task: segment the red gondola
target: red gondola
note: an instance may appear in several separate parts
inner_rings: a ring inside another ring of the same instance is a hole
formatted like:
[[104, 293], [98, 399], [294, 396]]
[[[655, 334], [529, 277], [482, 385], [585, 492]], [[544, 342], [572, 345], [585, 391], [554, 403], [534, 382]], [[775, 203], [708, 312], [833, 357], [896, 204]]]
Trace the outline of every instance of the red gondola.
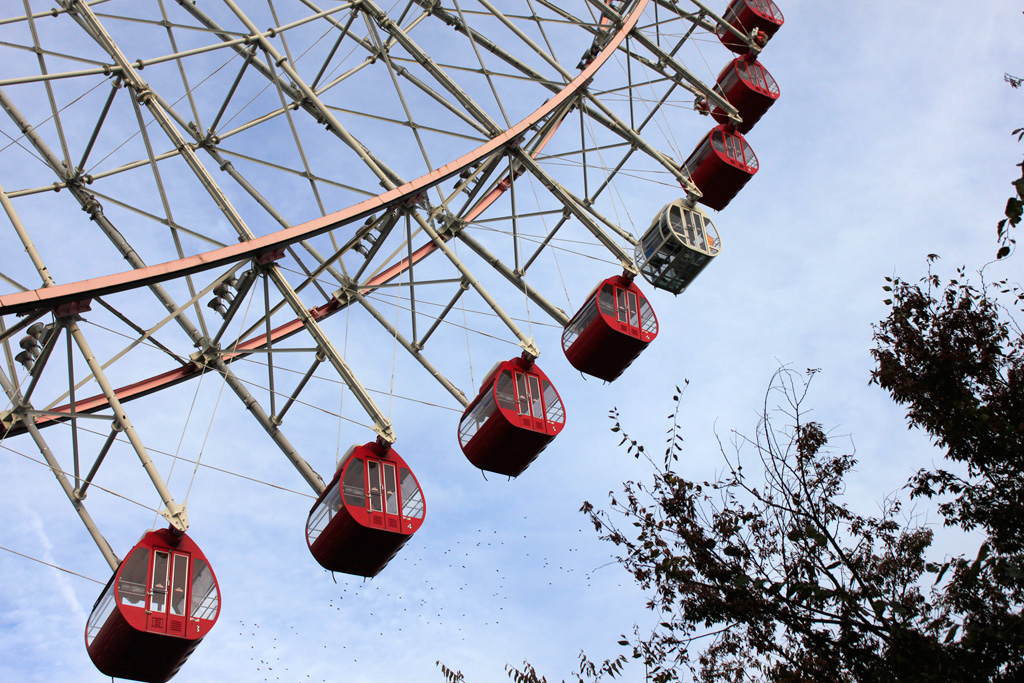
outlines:
[[[773, 36], [784, 22], [783, 15], [773, 0], [733, 0], [722, 16], [725, 21], [745, 35], [749, 35], [756, 30], [760, 37], [759, 43], [761, 47]], [[719, 26], [717, 33], [721, 41], [729, 50], [740, 54], [747, 53], [749, 49], [747, 44], [739, 40], [737, 36], [723, 27]]]
[[[779, 97], [780, 91], [776, 82], [767, 70], [752, 55], [737, 57], [719, 74], [715, 88], [716, 92], [724, 96], [739, 112], [743, 122], [735, 127], [741, 134], [746, 134]], [[730, 122], [724, 111], [716, 106], [711, 112], [712, 117], [722, 125]]]
[[498, 363], [484, 381], [479, 394], [464, 412], [459, 428], [459, 440], [464, 454], [473, 464], [481, 469], [514, 477], [523, 472], [564, 426], [565, 416], [562, 402], [555, 388], [536, 364], [521, 357]]
[[669, 203], [658, 213], [636, 247], [635, 259], [643, 277], [655, 287], [677, 294], [681, 293], [721, 250], [722, 244], [716, 228], [708, 216], [691, 201], [679, 199]]
[[574, 367], [582, 372], [609, 382], [617, 378], [657, 335], [658, 325], [653, 309], [646, 298], [632, 280], [622, 276], [615, 276], [605, 280], [590, 293], [585, 303], [566, 326], [562, 336], [562, 346], [568, 360]]
[[681, 168], [682, 172], [690, 177], [703, 194], [697, 201], [713, 209], [719, 210], [724, 209], [740, 190], [758, 170], [758, 161], [751, 148], [742, 135], [729, 125], [719, 125], [709, 132], [686, 161]]
[[88, 654], [97, 668], [107, 676], [157, 683], [162, 683], [174, 676], [216, 621], [219, 613], [219, 587], [212, 569], [199, 547], [186, 535], [177, 536], [168, 529], [148, 531], [118, 567], [94, 606], [87, 624], [85, 636]]
[[353, 446], [345, 456], [335, 476], [311, 509], [306, 526], [307, 543], [316, 561], [326, 569], [371, 578], [379, 573], [397, 552], [421, 526], [425, 513], [425, 502], [417, 480], [408, 465], [394, 449], [374, 442], [359, 446]]

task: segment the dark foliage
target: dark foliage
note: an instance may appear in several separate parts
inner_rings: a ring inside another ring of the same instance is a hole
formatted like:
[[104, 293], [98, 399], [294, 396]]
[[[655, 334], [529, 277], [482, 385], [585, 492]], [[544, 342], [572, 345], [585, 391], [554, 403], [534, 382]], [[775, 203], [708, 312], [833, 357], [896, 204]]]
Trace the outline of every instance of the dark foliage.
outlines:
[[[600, 665], [590, 661], [584, 653], [580, 653], [578, 670], [572, 679], [576, 683], [584, 683], [584, 681], [598, 681], [605, 676], [615, 678], [620, 675], [627, 660], [623, 655], [604, 662]], [[524, 662], [522, 669], [506, 664], [505, 671], [509, 679], [516, 683], [548, 683], [546, 678], [539, 674], [529, 662]], [[451, 669], [439, 661], [435, 664], [441, 669], [442, 675], [446, 683], [465, 683], [466, 679], [461, 671]]]
[[891, 291], [892, 312], [875, 330], [876, 347], [872, 352], [877, 364], [871, 380], [887, 390], [897, 403], [906, 407], [908, 424], [926, 430], [946, 453], [947, 462], [965, 465], [963, 473], [944, 469], [920, 471], [913, 481], [914, 496], [952, 495], [938, 507], [947, 522], [967, 529], [982, 528], [998, 553], [1020, 553], [1024, 548], [1024, 486], [1021, 482], [1024, 465], [1024, 339], [1012, 319], [1001, 319], [999, 304], [991, 294], [1021, 294], [1000, 283], [979, 289], [964, 280], [962, 270], [957, 278], [945, 285], [932, 273], [916, 285], [893, 278], [886, 289]]
[[[1000, 245], [995, 258], [1002, 259], [1009, 255], [1015, 246], [1015, 239], [1011, 234], [1011, 230], [1019, 224], [1024, 214], [1024, 161], [1016, 165], [1021, 168], [1022, 173], [1021, 177], [1011, 183], [1016, 193], [1008, 199], [1004, 213], [1005, 217], [997, 223], [997, 239]], [[1024, 79], [1004, 72], [1004, 80], [1014, 89], [1020, 88], [1024, 83]], [[1024, 128], [1018, 128], [1011, 133], [1017, 137], [1018, 143], [1024, 138]]]
[[[1015, 246], [1015, 239], [1010, 231], [1020, 223], [1024, 212], [1024, 161], [1016, 165], [1022, 172], [1021, 177], [1011, 183], [1015, 193], [1008, 198], [1004, 213], [1005, 217], [999, 220], [997, 224], [997, 239], [1000, 246], [997, 252], [996, 259], [1006, 258], [1012, 251]], [[1024, 127], [1013, 130], [1013, 135], [1017, 136], [1018, 143], [1024, 136]]]

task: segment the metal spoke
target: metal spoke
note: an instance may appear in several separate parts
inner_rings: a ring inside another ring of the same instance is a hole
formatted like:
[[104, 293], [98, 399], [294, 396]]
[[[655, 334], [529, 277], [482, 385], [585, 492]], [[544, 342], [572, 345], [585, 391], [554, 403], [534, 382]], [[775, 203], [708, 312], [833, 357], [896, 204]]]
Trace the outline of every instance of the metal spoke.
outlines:
[[69, 319], [65, 324], [68, 331], [72, 336], [82, 355], [94, 376], [115, 415], [115, 419], [124, 431], [153, 485], [157, 491], [165, 508], [161, 513], [175, 529], [185, 533], [188, 527], [188, 519], [185, 509], [175, 502], [162, 478], [149, 456], [147, 451], [109, 381], [92, 352], [77, 323]]
[[[472, 35], [467, 35], [481, 69], [481, 73], [485, 76], [493, 96], [501, 111], [506, 127], [510, 126], [511, 122], [492, 78], [492, 74], [489, 69], [485, 65], [477, 44], [473, 39]], [[454, 5], [460, 17], [464, 20], [461, 7], [458, 0], [453, 0]]]

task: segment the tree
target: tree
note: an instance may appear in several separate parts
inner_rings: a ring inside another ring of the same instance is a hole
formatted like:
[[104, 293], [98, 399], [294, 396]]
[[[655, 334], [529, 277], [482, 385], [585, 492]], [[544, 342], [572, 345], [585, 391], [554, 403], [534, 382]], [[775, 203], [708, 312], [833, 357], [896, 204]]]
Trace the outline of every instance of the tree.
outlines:
[[925, 429], [945, 452], [946, 462], [961, 469], [920, 470], [909, 484], [913, 496], [943, 499], [938, 509], [947, 524], [983, 532], [985, 539], [971, 565], [957, 557], [956, 570], [942, 597], [951, 624], [947, 647], [965, 666], [992, 672], [992, 680], [1021, 680], [1024, 676], [1024, 505], [1024, 335], [1009, 311], [1001, 306], [998, 296], [1009, 297], [1020, 308], [1024, 295], [1019, 288], [1002, 281], [974, 288], [959, 270], [957, 278], [945, 283], [931, 273], [916, 285], [895, 278], [892, 282], [892, 313], [876, 328], [874, 355], [878, 365], [871, 378], [907, 409], [908, 424]]
[[[1002, 259], [1009, 255], [1015, 245], [1015, 239], [1011, 234], [1011, 229], [1016, 227], [1024, 215], [1024, 161], [1016, 165], [1021, 168], [1022, 173], [1021, 177], [1012, 182], [1015, 192], [1008, 200], [1004, 212], [1005, 217], [999, 220], [997, 227], [997, 239], [1000, 246], [997, 252], [997, 259]], [[1020, 88], [1024, 83], [1024, 79], [1004, 73], [1004, 80], [1013, 88]], [[1016, 136], [1019, 143], [1024, 136], [1024, 128], [1018, 128], [1011, 133]]]
[[[613, 496], [610, 511], [597, 511], [588, 503], [583, 508], [601, 535], [619, 548], [618, 560], [651, 595], [648, 607], [658, 613], [658, 625], [651, 634], [631, 640], [632, 656], [644, 660], [653, 681], [675, 681], [690, 675], [701, 681], [869, 681], [905, 680], [920, 661], [928, 664], [918, 680], [952, 680], [953, 663], [941, 655], [944, 620], [937, 600], [919, 584], [928, 567], [924, 557], [933, 537], [929, 528], [905, 527], [899, 521], [901, 502], [893, 498], [884, 501], [880, 516], [857, 515], [842, 500], [845, 478], [857, 462], [852, 454], [837, 448], [820, 424], [806, 420], [805, 400], [814, 370], [802, 375], [784, 367], [772, 379], [756, 436], [742, 439], [731, 457], [721, 448], [725, 469], [716, 481], [692, 482], [674, 471], [683, 447], [675, 427], [670, 431], [668, 444], [651, 484], [626, 482], [623, 496]], [[642, 457], [648, 452], [624, 433], [627, 449]], [[740, 455], [744, 449], [753, 450], [755, 467]]]
[[[996, 298], [1011, 296], [1019, 305], [1024, 294], [1003, 282], [973, 287], [961, 273], [947, 284], [931, 274], [915, 285], [896, 278], [886, 284], [891, 311], [875, 329], [875, 368], [871, 379], [907, 410], [908, 426], [924, 429], [945, 452], [944, 468], [919, 471], [907, 485], [908, 496], [933, 500], [946, 524], [977, 532], [983, 539], [975, 553], [930, 562], [931, 528], [905, 523], [902, 498], [886, 497], [878, 515], [862, 515], [844, 501], [845, 479], [858, 462], [844, 442], [807, 417], [806, 400], [816, 370], [779, 369], [769, 385], [760, 422], [753, 437], [738, 437], [729, 452], [719, 444], [724, 470], [715, 481], [692, 481], [678, 471], [683, 448], [678, 417], [683, 393], [678, 387], [665, 452], [657, 456], [625, 431], [615, 410], [610, 414], [625, 451], [652, 464], [651, 482], [627, 482], [604, 511], [587, 502], [581, 507], [601, 536], [616, 547], [618, 561], [649, 594], [647, 606], [657, 617], [650, 634], [637, 628], [620, 642], [657, 683], [693, 678], [700, 681], [1024, 681], [1024, 349], [1021, 330]], [[577, 682], [621, 674], [621, 656], [596, 667], [583, 657]], [[528, 663], [521, 669], [505, 667], [516, 683], [544, 682]]]
[[[1014, 188], [1014, 193], [1008, 198], [1004, 213], [1004, 217], [997, 222], [997, 239], [999, 246], [996, 258], [1001, 259], [1007, 257], [1015, 246], [1015, 239], [1011, 233], [1012, 229], [1018, 225], [1024, 215], [1024, 161], [1015, 165], [1021, 168], [1021, 177], [1015, 180], [1011, 184]], [[1019, 128], [1014, 130], [1012, 134], [1017, 136], [1018, 143], [1024, 138], [1024, 128]], [[1020, 80], [1012, 87], [1019, 87]]]
[[919, 472], [912, 482], [914, 496], [950, 495], [956, 496], [939, 507], [947, 522], [968, 529], [982, 528], [997, 551], [1014, 555], [1024, 551], [1024, 423], [1024, 341], [1020, 329], [998, 303], [997, 294], [1012, 294], [1017, 302], [1024, 301], [1024, 294], [1002, 282], [978, 289], [964, 280], [964, 271], [946, 285], [931, 272], [918, 285], [890, 278], [892, 312], [876, 329], [874, 355], [877, 365], [871, 379], [888, 391], [894, 400], [907, 408], [908, 424], [925, 429], [945, 451], [946, 460], [966, 466], [964, 475], [942, 469]]

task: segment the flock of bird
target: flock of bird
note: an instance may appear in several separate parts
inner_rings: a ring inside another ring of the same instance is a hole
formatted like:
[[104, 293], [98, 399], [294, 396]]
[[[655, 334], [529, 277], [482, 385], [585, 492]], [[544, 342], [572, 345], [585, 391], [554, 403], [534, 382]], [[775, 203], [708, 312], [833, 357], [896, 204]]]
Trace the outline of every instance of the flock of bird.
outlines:
[[[455, 645], [445, 651], [459, 653], [459, 645], [473, 647], [519, 630], [537, 630], [538, 624], [530, 618], [537, 606], [559, 600], [564, 594], [605, 589], [608, 580], [627, 579], [626, 574], [605, 558], [589, 556], [581, 541], [593, 541], [593, 530], [570, 522], [557, 530], [567, 537], [575, 535], [577, 543], [539, 552], [529, 533], [511, 537], [501, 530], [479, 528], [464, 538], [432, 539], [430, 549], [419, 543], [417, 534], [378, 577], [366, 579], [340, 574], [325, 572], [322, 579], [334, 593], [324, 606], [300, 613], [309, 616], [285, 624], [271, 618], [235, 619], [237, 643], [248, 649], [252, 670], [241, 678], [268, 681], [332, 681], [338, 672], [381, 666], [381, 680], [391, 680], [386, 659], [400, 656], [408, 644], [425, 640]], [[409, 680], [443, 680], [439, 671], [417, 671]], [[445, 664], [457, 670], [461, 662], [444, 660]], [[440, 650], [429, 663], [446, 655]], [[515, 656], [530, 658], [529, 651]]]

